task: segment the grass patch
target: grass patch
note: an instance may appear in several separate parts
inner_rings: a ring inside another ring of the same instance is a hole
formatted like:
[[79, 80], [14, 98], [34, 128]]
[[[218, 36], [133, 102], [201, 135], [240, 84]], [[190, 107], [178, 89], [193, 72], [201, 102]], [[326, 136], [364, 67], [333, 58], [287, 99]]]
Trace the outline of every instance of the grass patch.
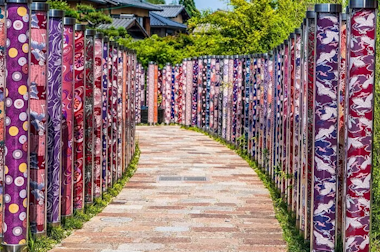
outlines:
[[124, 173], [122, 177], [110, 188], [104, 193], [102, 198], [95, 199], [93, 204], [85, 207], [85, 211], [75, 211], [73, 217], [65, 219], [62, 219], [61, 225], [56, 227], [48, 227], [47, 236], [39, 237], [34, 239], [30, 233], [28, 245], [31, 252], [44, 252], [52, 249], [55, 245], [59, 243], [65, 238], [71, 234], [73, 230], [82, 228], [84, 223], [88, 221], [93, 217], [102, 211], [111, 201], [115, 197], [119, 194], [125, 185], [129, 180], [136, 172], [139, 159], [141, 153], [138, 144], [136, 144], [136, 150], [134, 155], [127, 169]]
[[205, 134], [216, 141], [224, 145], [230, 149], [234, 151], [247, 162], [252, 169], [256, 172], [266, 188], [269, 190], [273, 203], [275, 211], [275, 215], [281, 226], [283, 230], [283, 237], [286, 242], [288, 247], [288, 251], [293, 252], [310, 252], [310, 244], [306, 242], [296, 227], [296, 220], [292, 215], [287, 209], [287, 204], [282, 200], [281, 195], [276, 186], [268, 175], [264, 173], [264, 171], [260, 169], [255, 161], [251, 160], [250, 156], [245, 151], [238, 147], [228, 142], [220, 137], [203, 130], [195, 127], [191, 127], [181, 126], [181, 128]]

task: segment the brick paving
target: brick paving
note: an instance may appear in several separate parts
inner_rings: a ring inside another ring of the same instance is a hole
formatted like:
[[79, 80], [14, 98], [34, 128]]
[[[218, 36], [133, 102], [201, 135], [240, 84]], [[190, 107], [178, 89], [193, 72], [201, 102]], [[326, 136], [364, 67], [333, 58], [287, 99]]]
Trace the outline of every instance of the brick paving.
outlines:
[[[52, 251], [57, 252], [78, 251], [82, 252], [93, 251], [97, 252], [144, 251], [188, 251], [201, 252], [205, 251], [230, 252], [236, 251], [273, 252], [286, 251], [286, 244], [282, 237], [282, 230], [274, 215], [273, 205], [268, 191], [263, 185], [255, 172], [249, 167], [247, 163], [232, 151], [202, 134], [181, 129], [175, 125], [165, 127], [138, 127], [137, 133], [142, 152], [137, 173], [113, 201], [103, 212], [86, 223], [82, 229], [74, 232]], [[203, 179], [207, 181], [194, 181]]]

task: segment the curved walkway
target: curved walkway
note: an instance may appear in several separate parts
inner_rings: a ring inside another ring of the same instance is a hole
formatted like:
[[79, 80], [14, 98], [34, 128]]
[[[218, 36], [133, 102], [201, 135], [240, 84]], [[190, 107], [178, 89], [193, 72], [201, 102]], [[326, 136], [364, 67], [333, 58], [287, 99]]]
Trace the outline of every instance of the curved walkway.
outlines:
[[225, 252], [240, 251], [271, 252], [286, 251], [286, 244], [282, 238], [282, 230], [274, 215], [274, 210], [269, 194], [254, 171], [237, 154], [202, 134], [181, 129], [175, 125], [166, 127], [138, 127], [137, 132], [142, 152], [137, 172], [119, 195], [103, 212], [85, 224], [83, 229], [76, 231], [52, 251], [58, 252], [65, 251], [97, 251], [101, 252], [126, 251], [192, 251], [197, 252], [210, 251]]

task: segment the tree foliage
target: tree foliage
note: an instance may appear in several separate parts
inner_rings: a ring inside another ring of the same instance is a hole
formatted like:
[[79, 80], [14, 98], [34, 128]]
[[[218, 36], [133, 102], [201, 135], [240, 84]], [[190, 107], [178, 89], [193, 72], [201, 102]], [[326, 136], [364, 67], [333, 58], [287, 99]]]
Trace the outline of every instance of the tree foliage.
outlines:
[[95, 27], [99, 25], [100, 24], [107, 24], [112, 23], [112, 18], [106, 14], [102, 12], [95, 9], [92, 5], [84, 4], [78, 4], [76, 5], [76, 9], [71, 8], [66, 1], [62, 0], [49, 0], [48, 2], [50, 6], [51, 9], [57, 9], [64, 10], [65, 12], [65, 16], [68, 17], [72, 17], [77, 19], [78, 21], [88, 23], [90, 27]]
[[145, 1], [153, 4], [165, 4], [166, 3], [165, 0], [147, 0]]
[[189, 13], [190, 17], [196, 17], [200, 15], [200, 13], [198, 9], [196, 7], [194, 0], [179, 0], [179, 4], [180, 4], [184, 5], [187, 12]]

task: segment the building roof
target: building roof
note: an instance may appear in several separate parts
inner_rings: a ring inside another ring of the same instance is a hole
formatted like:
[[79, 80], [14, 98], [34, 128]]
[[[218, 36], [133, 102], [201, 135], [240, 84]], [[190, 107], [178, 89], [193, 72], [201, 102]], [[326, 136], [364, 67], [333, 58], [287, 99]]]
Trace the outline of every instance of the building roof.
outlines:
[[184, 15], [187, 15], [190, 19], [190, 16], [183, 5], [167, 5], [159, 4], [161, 5], [156, 5], [162, 8], [162, 11], [158, 12], [154, 12], [164, 17], [170, 18], [174, 18], [178, 16], [180, 13], [184, 12]]
[[113, 18], [113, 20], [111, 24], [102, 24], [97, 27], [100, 29], [107, 29], [111, 27], [113, 27], [117, 29], [121, 27], [126, 29], [127, 30], [135, 26], [142, 32], [145, 37], [149, 37], [149, 36], [145, 29], [137, 21], [135, 17], [123, 17], [119, 18]]
[[187, 29], [187, 26], [183, 24], [176, 22], [168, 18], [162, 16], [154, 12], [150, 12], [150, 25], [152, 28], [155, 27], [162, 27], [178, 29], [185, 30]]
[[163, 10], [160, 6], [148, 3], [141, 0], [113, 0], [123, 6], [129, 7], [133, 7], [145, 9], [152, 11], [161, 11]]
[[131, 7], [139, 8], [144, 9], [151, 11], [162, 11], [163, 9], [158, 5], [151, 4], [143, 1], [141, 0], [90, 0], [88, 1], [100, 4], [110, 4], [118, 6]]

